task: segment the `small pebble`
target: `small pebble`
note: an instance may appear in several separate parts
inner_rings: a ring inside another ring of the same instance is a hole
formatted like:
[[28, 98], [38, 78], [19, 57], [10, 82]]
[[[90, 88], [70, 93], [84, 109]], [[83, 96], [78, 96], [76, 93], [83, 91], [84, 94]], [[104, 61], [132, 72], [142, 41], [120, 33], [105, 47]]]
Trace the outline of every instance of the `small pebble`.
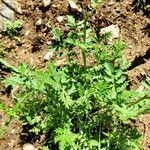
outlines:
[[114, 5], [114, 1], [111, 0], [108, 4], [110, 6]]
[[14, 129], [10, 131], [12, 132], [11, 133], [13, 134], [17, 131]]
[[50, 39], [48, 42], [47, 40], [47, 45], [51, 45], [52, 43], [52, 41]]
[[118, 6], [115, 10], [116, 13], [120, 13], [121, 11], [119, 7]]
[[54, 55], [54, 51], [49, 51], [44, 57], [44, 61], [47, 61], [51, 59]]
[[42, 19], [40, 17], [35, 24], [36, 26], [40, 26], [42, 23]]
[[72, 12], [82, 12], [82, 9], [80, 8], [79, 7], [76, 3], [76, 2], [72, 0], [68, 0], [68, 2], [70, 6]]
[[45, 8], [46, 7], [50, 5], [51, 1], [52, 0], [43, 0], [43, 4]]
[[57, 19], [58, 22], [62, 22], [64, 18], [64, 16], [58, 16]]
[[28, 30], [25, 32], [25, 36], [28, 36], [31, 32], [32, 31]]
[[34, 146], [32, 144], [28, 143], [27, 143], [23, 145], [23, 150], [35, 150]]

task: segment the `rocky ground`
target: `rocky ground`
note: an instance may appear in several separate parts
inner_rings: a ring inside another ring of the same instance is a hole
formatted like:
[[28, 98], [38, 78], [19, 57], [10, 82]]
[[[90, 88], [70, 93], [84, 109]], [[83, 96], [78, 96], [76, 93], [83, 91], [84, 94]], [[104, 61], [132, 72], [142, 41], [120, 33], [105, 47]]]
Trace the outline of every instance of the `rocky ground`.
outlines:
[[[59, 26], [63, 30], [65, 30], [66, 16], [68, 14], [73, 13], [82, 14], [82, 10], [79, 8], [72, 8], [76, 10], [71, 10], [70, 5], [67, 0], [0, 0], [0, 32], [1, 30], [0, 39], [0, 57], [8, 61], [11, 65], [16, 66], [21, 63], [28, 63], [32, 67], [44, 68], [45, 64], [44, 59], [48, 51], [49, 43], [52, 37], [51, 31], [54, 27]], [[128, 77], [131, 84], [131, 88], [136, 89], [140, 87], [140, 83], [146, 76], [150, 75], [150, 19], [148, 16], [144, 15], [142, 11], [134, 11], [133, 0], [105, 0], [99, 8], [93, 14], [89, 21], [92, 27], [99, 25], [103, 28], [107, 27], [111, 25], [117, 25], [119, 29], [118, 33], [125, 43], [127, 43], [127, 47], [125, 50], [124, 55], [128, 61], [132, 64], [128, 71]], [[30, 150], [35, 149], [31, 146], [37, 147], [35, 148], [40, 147], [41, 139], [33, 139], [25, 134], [24, 129], [22, 128], [20, 123], [14, 120], [9, 127], [6, 135], [2, 138], [5, 131], [4, 130], [0, 132], [0, 150], [21, 150], [23, 146], [30, 146]], [[135, 122], [135, 124], [143, 136], [144, 149], [146, 150], [150, 149], [150, 115], [146, 114], [139, 117]], [[19, 31], [17, 40], [8, 36], [5, 31], [4, 24], [5, 20], [20, 20], [23, 25], [22, 30]], [[3, 86], [0, 86], [0, 102], [5, 102], [11, 108], [11, 100]], [[2, 128], [7, 118], [2, 111], [0, 113], [0, 124]], [[2, 78], [10, 74], [0, 66], [1, 70], [0, 74]], [[34, 145], [23, 145], [28, 143], [32, 143]], [[82, 2], [78, 0], [79, 4]]]

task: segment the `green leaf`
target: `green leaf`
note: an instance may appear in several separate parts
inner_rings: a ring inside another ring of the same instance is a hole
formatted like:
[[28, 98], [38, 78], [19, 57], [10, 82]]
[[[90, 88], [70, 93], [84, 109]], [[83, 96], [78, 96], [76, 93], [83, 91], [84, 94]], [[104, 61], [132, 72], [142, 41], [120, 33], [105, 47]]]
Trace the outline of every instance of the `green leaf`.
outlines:
[[116, 70], [115, 78], [116, 80], [122, 76], [123, 75], [123, 71], [121, 69], [117, 69], [119, 70]]
[[91, 4], [92, 8], [94, 8], [95, 9], [98, 5], [99, 4], [103, 1], [101, 0], [91, 0]]
[[105, 71], [107, 74], [108, 75], [111, 77], [115, 76], [113, 74], [114, 70], [112, 65], [110, 63], [106, 62], [104, 63]]
[[92, 149], [94, 147], [99, 147], [99, 142], [96, 140], [90, 140], [90, 148]]
[[59, 41], [61, 41], [61, 35], [62, 37], [61, 29], [59, 28], [55, 28], [52, 30], [53, 36], [53, 38]]
[[60, 99], [64, 104], [66, 108], [68, 108], [73, 105], [73, 101], [67, 92], [66, 93], [64, 89], [63, 89], [60, 95]]
[[104, 76], [104, 80], [105, 78], [106, 82], [110, 82], [114, 83], [114, 79], [113, 78]]
[[124, 83], [124, 82], [126, 79], [126, 77], [121, 77], [120, 79], [115, 82], [118, 84]]
[[49, 150], [48, 146], [45, 146], [41, 149], [44, 150]]
[[73, 146], [75, 143], [76, 137], [77, 139], [77, 134], [72, 133], [69, 125], [67, 124], [62, 128], [60, 128], [60, 127], [55, 130], [56, 134], [55, 139], [56, 144], [58, 141], [59, 145], [59, 149], [61, 150], [65, 150], [69, 148], [73, 147]]
[[74, 45], [75, 43], [74, 39], [73, 39], [69, 37], [66, 39], [66, 43]]
[[116, 59], [122, 57], [123, 49], [125, 49], [126, 46], [121, 39], [120, 37], [113, 45], [112, 50], [113, 48], [113, 59]]
[[124, 105], [121, 107], [117, 105], [114, 105], [115, 109], [118, 113], [120, 120], [122, 120], [125, 124], [129, 119], [133, 119], [136, 115], [137, 117], [137, 111], [138, 107], [137, 109], [135, 108], [133, 109], [129, 108], [128, 109], [126, 105]]
[[14, 67], [9, 64], [4, 60], [0, 58], [0, 63], [4, 64], [5, 66], [9, 68], [13, 71], [15, 72], [19, 72], [17, 68]]
[[74, 24], [75, 24], [75, 18], [71, 15], [67, 15], [68, 22]]
[[79, 29], [83, 29], [84, 27], [84, 21], [81, 21], [77, 23], [77, 28]]

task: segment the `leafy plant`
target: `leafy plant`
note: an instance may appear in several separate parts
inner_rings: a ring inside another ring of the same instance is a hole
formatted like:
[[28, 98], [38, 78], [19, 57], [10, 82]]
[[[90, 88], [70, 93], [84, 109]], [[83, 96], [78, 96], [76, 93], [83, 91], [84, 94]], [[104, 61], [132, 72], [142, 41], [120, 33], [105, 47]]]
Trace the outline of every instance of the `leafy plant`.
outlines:
[[7, 20], [6, 22], [5, 20], [4, 26], [5, 24], [5, 29], [8, 35], [12, 38], [18, 33], [18, 30], [22, 28], [22, 22], [20, 20], [14, 21]]
[[3, 48], [3, 46], [0, 42], [0, 57], [5, 55], [5, 52]]
[[[145, 91], [131, 90], [128, 87], [128, 82], [126, 76], [126, 71], [129, 65], [122, 56], [125, 45], [120, 38], [111, 44], [104, 45], [103, 38], [98, 39], [97, 37], [88, 26], [87, 17], [83, 22], [83, 28], [75, 28], [76, 24], [72, 18], [70, 18], [71, 27], [73, 31], [69, 32], [66, 37], [61, 33], [60, 29], [56, 28], [53, 30], [54, 38], [58, 43], [58, 45], [66, 49], [68, 56], [67, 65], [58, 68], [52, 63], [47, 63], [47, 70], [29, 69], [27, 65], [21, 65], [17, 68], [15, 68], [4, 61], [5, 60], [0, 59], [1, 63], [10, 68], [13, 72], [10, 77], [3, 81], [6, 86], [12, 86], [13, 91], [12, 96], [14, 100], [14, 106], [10, 109], [1, 104], [1, 108], [12, 118], [16, 118], [23, 121], [23, 123], [32, 127], [30, 131], [39, 134], [48, 134], [47, 145], [51, 150], [54, 145], [57, 149], [64, 150], [106, 150], [111, 149], [118, 150], [138, 149], [140, 148], [139, 144], [140, 136], [134, 128], [129, 127], [128, 122], [143, 113], [146, 113], [150, 109], [149, 105], [150, 97], [148, 87]], [[74, 57], [68, 57], [74, 46], [81, 51], [83, 64], [74, 61]], [[87, 56], [92, 53], [93, 66], [87, 66], [88, 61]], [[42, 148], [47, 150], [47, 147]], [[148, 83], [145, 84], [149, 86]]]
[[140, 10], [140, 9], [144, 11], [147, 15], [150, 15], [150, 1], [148, 0], [134, 0], [133, 3], [135, 7], [135, 9]]
[[103, 1], [101, 0], [91, 0], [91, 4], [92, 8], [94, 8], [95, 9], [98, 5], [99, 4]]

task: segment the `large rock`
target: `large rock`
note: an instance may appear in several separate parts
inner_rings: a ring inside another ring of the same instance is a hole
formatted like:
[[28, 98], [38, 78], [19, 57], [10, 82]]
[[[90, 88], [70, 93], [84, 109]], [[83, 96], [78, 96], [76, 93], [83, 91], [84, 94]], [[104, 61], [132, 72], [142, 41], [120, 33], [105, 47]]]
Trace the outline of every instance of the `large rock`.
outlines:
[[3, 17], [0, 16], [0, 31], [4, 30]]
[[14, 16], [14, 11], [12, 10], [4, 4], [2, 4], [1, 7], [0, 14], [3, 18], [8, 19], [13, 21], [15, 17]]
[[15, 12], [19, 14], [23, 14], [23, 12], [19, 3], [15, 0], [3, 0], [1, 1], [11, 9], [15, 11]]
[[15, 12], [21, 14], [21, 9], [15, 0], [0, 0], [0, 31], [3, 31], [4, 29], [4, 23], [7, 19], [8, 20], [14, 21], [15, 19]]

